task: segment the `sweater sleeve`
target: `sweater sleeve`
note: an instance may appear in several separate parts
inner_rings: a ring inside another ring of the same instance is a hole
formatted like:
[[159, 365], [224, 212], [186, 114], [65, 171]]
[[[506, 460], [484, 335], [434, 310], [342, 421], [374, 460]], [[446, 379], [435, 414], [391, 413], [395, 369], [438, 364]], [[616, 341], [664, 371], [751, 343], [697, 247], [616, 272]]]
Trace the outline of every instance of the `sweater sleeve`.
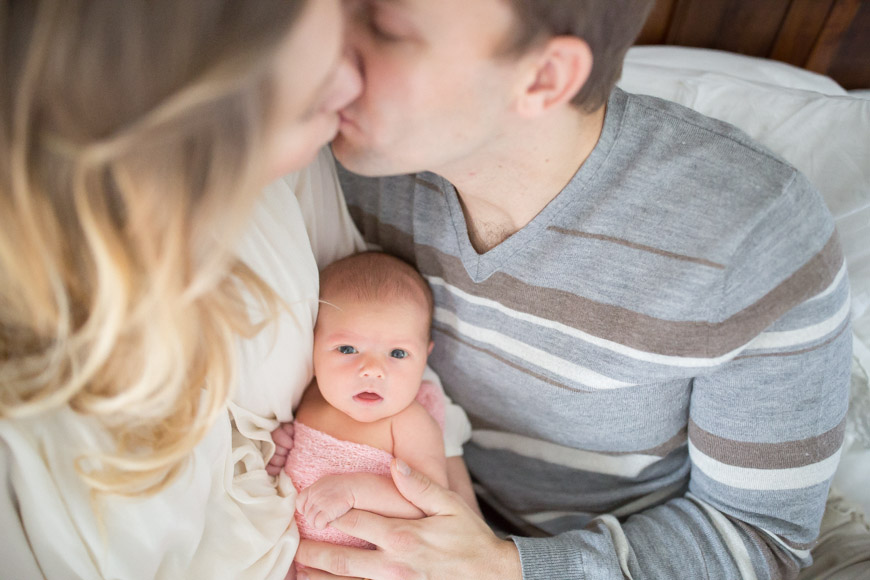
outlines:
[[812, 561], [810, 548], [818, 534], [828, 490], [839, 460], [847, 408], [852, 343], [849, 319], [849, 286], [842, 255], [829, 215], [804, 179], [798, 177], [785, 195], [765, 213], [735, 255], [723, 280], [720, 320], [758, 324], [758, 320], [773, 320], [722, 364], [693, 380], [687, 430], [691, 468], [687, 491], [683, 495], [620, 521], [609, 514], [595, 519], [584, 530], [575, 530], [550, 538], [513, 538], [520, 552], [525, 579], [584, 578], [793, 578]]

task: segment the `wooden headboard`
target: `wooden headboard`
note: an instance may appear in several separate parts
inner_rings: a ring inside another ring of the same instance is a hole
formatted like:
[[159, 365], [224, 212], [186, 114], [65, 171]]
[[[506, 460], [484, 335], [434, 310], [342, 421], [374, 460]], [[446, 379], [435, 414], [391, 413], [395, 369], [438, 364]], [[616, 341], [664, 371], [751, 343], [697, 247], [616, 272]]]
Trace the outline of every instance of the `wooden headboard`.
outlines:
[[709, 48], [778, 60], [830, 76], [846, 89], [870, 88], [870, 0], [658, 0], [636, 44], [662, 44]]

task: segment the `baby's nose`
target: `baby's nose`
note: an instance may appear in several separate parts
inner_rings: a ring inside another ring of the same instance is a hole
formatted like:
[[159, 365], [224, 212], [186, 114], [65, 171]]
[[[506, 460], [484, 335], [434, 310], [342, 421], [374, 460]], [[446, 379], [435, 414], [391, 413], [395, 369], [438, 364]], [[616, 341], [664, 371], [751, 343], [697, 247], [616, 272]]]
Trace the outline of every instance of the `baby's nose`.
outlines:
[[373, 357], [366, 357], [363, 361], [363, 363], [360, 369], [360, 376], [368, 378], [377, 378], [381, 379], [384, 375], [383, 370], [383, 366]]

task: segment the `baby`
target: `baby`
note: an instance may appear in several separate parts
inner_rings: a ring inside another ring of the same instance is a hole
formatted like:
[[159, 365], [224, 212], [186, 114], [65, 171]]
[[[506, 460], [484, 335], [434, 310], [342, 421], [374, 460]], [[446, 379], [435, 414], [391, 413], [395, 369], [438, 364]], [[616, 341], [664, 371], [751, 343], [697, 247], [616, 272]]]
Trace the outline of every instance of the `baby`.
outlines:
[[[447, 486], [447, 468], [443, 442], [444, 398], [439, 388], [429, 382], [421, 383], [427, 359], [433, 345], [430, 335], [433, 307], [432, 292], [417, 270], [393, 256], [370, 251], [342, 259], [325, 268], [321, 275], [321, 303], [314, 333], [314, 380], [305, 392], [296, 413], [293, 444], [284, 467], [299, 492], [296, 520], [302, 537], [361, 547], [374, 547], [326, 525], [350, 509], [377, 509], [385, 515], [408, 518], [423, 517], [423, 513], [401, 496], [389, 478], [391, 458], [398, 457], [442, 486]], [[353, 476], [333, 477], [348, 472]]]

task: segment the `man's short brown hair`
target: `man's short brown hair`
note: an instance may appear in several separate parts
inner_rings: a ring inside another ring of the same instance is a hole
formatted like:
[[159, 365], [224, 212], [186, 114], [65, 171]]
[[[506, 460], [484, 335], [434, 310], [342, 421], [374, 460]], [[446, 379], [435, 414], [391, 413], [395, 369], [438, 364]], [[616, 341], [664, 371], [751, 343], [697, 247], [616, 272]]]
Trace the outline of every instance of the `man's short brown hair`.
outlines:
[[508, 48], [509, 53], [520, 53], [541, 42], [556, 36], [573, 36], [581, 38], [590, 46], [593, 56], [593, 65], [589, 78], [574, 98], [571, 103], [589, 113], [605, 105], [622, 72], [623, 61], [627, 51], [637, 38], [653, 5], [655, 0], [508, 0], [513, 7], [516, 17], [515, 31]]

